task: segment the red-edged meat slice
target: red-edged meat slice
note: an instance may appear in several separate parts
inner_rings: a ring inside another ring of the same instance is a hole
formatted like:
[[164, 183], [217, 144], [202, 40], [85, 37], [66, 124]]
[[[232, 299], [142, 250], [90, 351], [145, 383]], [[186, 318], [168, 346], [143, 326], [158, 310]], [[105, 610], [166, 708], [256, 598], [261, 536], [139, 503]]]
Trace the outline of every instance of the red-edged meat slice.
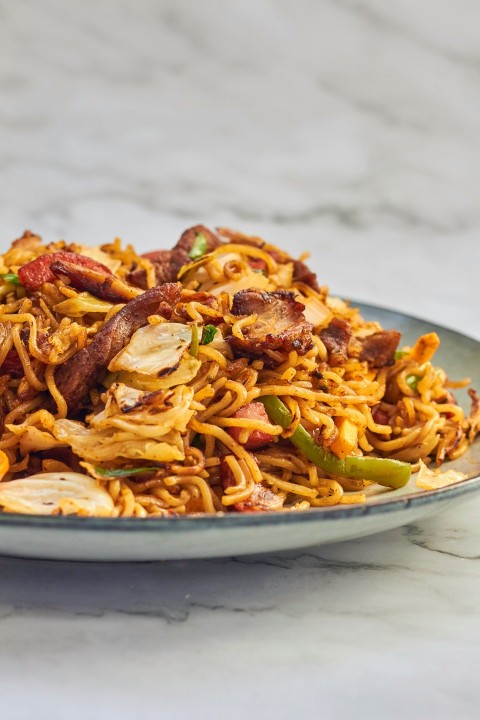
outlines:
[[41, 287], [44, 282], [53, 282], [55, 276], [51, 269], [51, 265], [56, 261], [72, 263], [85, 267], [107, 275], [112, 275], [111, 270], [104, 265], [86, 256], [77, 253], [64, 251], [60, 251], [49, 254], [44, 254], [24, 265], [19, 269], [18, 274], [19, 279], [22, 285], [30, 290], [35, 290]]
[[62, 260], [57, 260], [50, 265], [51, 272], [58, 276], [64, 276], [68, 278], [70, 285], [80, 290], [87, 291], [93, 295], [104, 300], [114, 302], [127, 302], [137, 296], [141, 291], [128, 285], [110, 273], [99, 272], [90, 268], [80, 265], [75, 262], [69, 262]]
[[[232, 418], [238, 418], [256, 420], [263, 422], [269, 423], [270, 421], [263, 404], [260, 402], [254, 402], [246, 405], [235, 413]], [[274, 437], [268, 433], [258, 430], [253, 430], [250, 434], [247, 441], [243, 444], [246, 449], [257, 449], [269, 444]], [[240, 436], [244, 429], [239, 427], [232, 427], [227, 430], [234, 440], [240, 443]]]

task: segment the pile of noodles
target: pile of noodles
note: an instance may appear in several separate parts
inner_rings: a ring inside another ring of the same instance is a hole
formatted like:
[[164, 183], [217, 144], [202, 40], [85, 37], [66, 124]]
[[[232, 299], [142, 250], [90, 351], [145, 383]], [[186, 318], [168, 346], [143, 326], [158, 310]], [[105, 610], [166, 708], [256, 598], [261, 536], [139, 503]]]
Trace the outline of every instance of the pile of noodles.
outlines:
[[[212, 322], [219, 329], [212, 343], [199, 345], [196, 362], [190, 361], [182, 383], [169, 386], [168, 377], [162, 386], [170, 400], [122, 426], [119, 408], [123, 399], [108, 394], [111, 374], [91, 392], [91, 412], [81, 420], [69, 418], [67, 405], [55, 383], [55, 370], [80, 349], [86, 347], [105, 322], [122, 308], [66, 285], [59, 279], [46, 283], [33, 295], [7, 278], [40, 254], [65, 249], [89, 255], [107, 265], [122, 280], [134, 266], [145, 269], [148, 287], [155, 286], [155, 275], [150, 260], [140, 257], [130, 245], [124, 249], [119, 240], [96, 249], [62, 242], [31, 247], [13, 247], [0, 257], [0, 273], [8, 276], [0, 282], [0, 371], [11, 348], [17, 350], [24, 376], [16, 380], [6, 373], [0, 376], [1, 451], [7, 456], [9, 468], [0, 485], [0, 503], [6, 511], [141, 517], [248, 510], [248, 500], [260, 485], [278, 497], [277, 510], [298, 510], [365, 501], [366, 481], [328, 476], [287, 441], [299, 423], [328, 449], [336, 437], [339, 418], [346, 417], [358, 428], [358, 443], [352, 454], [394, 458], [415, 464], [459, 458], [477, 433], [477, 425], [456, 403], [450, 390], [468, 383], [450, 381], [444, 370], [434, 366], [428, 353], [398, 353], [394, 364], [377, 369], [353, 357], [330, 368], [327, 350], [318, 333], [334, 316], [348, 320], [357, 339], [381, 329], [377, 323], [365, 322], [357, 309], [330, 295], [324, 286], [317, 292], [308, 285], [293, 281], [293, 264], [289, 256], [259, 240], [220, 230], [228, 243], [181, 270], [180, 279], [185, 288], [215, 293], [219, 308], [189, 300], [169, 322], [201, 327]], [[306, 354], [267, 350], [264, 359], [235, 358], [224, 338], [229, 335], [240, 338], [254, 318], [231, 315], [232, 295], [240, 290], [254, 287], [268, 291], [291, 289], [305, 305], [307, 319], [314, 325], [313, 348]], [[253, 419], [233, 417], [240, 408], [265, 396], [278, 396], [289, 409], [294, 420], [288, 430]], [[274, 438], [268, 447], [250, 452], [228, 432], [233, 427], [241, 428], [240, 440], [247, 438], [253, 429], [267, 430]], [[234, 482], [225, 488], [221, 474], [221, 462], [226, 462]], [[248, 259], [259, 259], [266, 270], [257, 271]], [[168, 322], [156, 316], [149, 320], [151, 326]], [[128, 469], [146, 467], [145, 473], [128, 474]], [[128, 372], [121, 392], [129, 394]], [[71, 447], [75, 454], [62, 452]]]

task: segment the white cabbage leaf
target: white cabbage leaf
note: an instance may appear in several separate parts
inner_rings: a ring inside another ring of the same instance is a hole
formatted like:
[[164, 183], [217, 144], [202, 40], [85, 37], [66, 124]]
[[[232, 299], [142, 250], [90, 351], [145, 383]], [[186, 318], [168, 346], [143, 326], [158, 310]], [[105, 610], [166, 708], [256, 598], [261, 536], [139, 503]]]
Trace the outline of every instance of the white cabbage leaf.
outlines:
[[291, 263], [279, 264], [278, 266], [277, 273], [269, 277], [277, 284], [279, 288], [287, 289], [291, 287], [293, 280], [294, 268], [294, 264], [290, 262]]
[[129, 387], [121, 383], [114, 383], [106, 393], [106, 404], [104, 410], [98, 413], [87, 416], [87, 421], [91, 428], [98, 430], [113, 428], [154, 439], [163, 437], [172, 430], [185, 432], [193, 413], [189, 406], [193, 398], [194, 393], [193, 389], [182, 385], [171, 390], [159, 390], [152, 393], [143, 391]]
[[128, 387], [120, 383], [114, 383], [105, 394], [105, 408], [101, 412], [88, 416], [85, 425], [81, 422], [64, 419], [56, 420], [52, 431], [56, 439], [70, 445], [74, 453], [83, 459], [93, 463], [108, 463], [123, 458], [134, 460], [149, 460], [157, 462], [170, 462], [184, 459], [182, 436], [193, 413], [189, 406], [193, 398], [193, 388], [180, 386], [172, 390], [162, 390], [151, 393]]
[[220, 328], [217, 328], [217, 331], [214, 336], [211, 342], [204, 346], [200, 346], [200, 350], [203, 347], [210, 347], [221, 353], [223, 355], [228, 358], [232, 357], [231, 349], [227, 342], [224, 339]]
[[432, 490], [448, 486], [456, 483], [467, 478], [467, 475], [452, 469], [443, 472], [441, 469], [432, 470], [428, 467], [420, 459], [420, 467], [416, 481], [416, 486], [424, 490]]
[[81, 292], [75, 297], [69, 298], [55, 305], [54, 310], [59, 313], [67, 316], [77, 318], [89, 313], [94, 313], [107, 314], [114, 304], [95, 297], [87, 292]]
[[117, 381], [138, 389], [152, 392], [156, 390], [165, 389], [176, 386], [189, 383], [196, 375], [201, 364], [199, 360], [188, 353], [185, 353], [178, 367], [170, 374], [161, 377], [157, 377], [136, 372], [131, 372], [123, 371], [112, 375]]
[[31, 452], [47, 450], [64, 445], [65, 444], [56, 439], [52, 432], [55, 422], [54, 416], [46, 410], [42, 410], [35, 413], [35, 418], [36, 424], [32, 425], [27, 421], [20, 424], [7, 424], [6, 428], [15, 435], [19, 436], [19, 443], [22, 456]]
[[180, 433], [173, 431], [166, 434], [160, 442], [127, 432], [115, 431], [111, 429], [102, 431], [85, 427], [81, 422], [66, 420], [60, 420], [56, 423], [55, 430], [56, 437], [70, 445], [74, 453], [83, 459], [95, 463], [108, 463], [125, 458], [132, 460], [142, 460], [146, 459], [156, 462], [170, 462], [184, 459], [184, 453]]
[[115, 273], [121, 265], [121, 261], [112, 257], [112, 256], [105, 252], [98, 247], [96, 247], [81, 245], [78, 251], [79, 253], [88, 257], [106, 266], [113, 273]]
[[86, 516], [111, 516], [114, 508], [113, 500], [105, 488], [98, 483], [95, 479], [83, 474], [72, 472], [53, 473], [42, 473], [21, 479], [0, 483], [0, 505], [4, 511], [28, 514], [50, 515], [60, 513], [64, 515], [75, 514]]
[[46, 432], [34, 426], [29, 426], [25, 424], [19, 425], [7, 425], [7, 428], [16, 435], [20, 436], [19, 444], [21, 453], [25, 456], [27, 453], [47, 450], [64, 445], [48, 432]]
[[249, 268], [244, 275], [237, 280], [232, 279], [227, 282], [216, 284], [209, 289], [212, 294], [217, 295], [222, 292], [225, 292], [233, 295], [241, 290], [255, 288], [267, 291], [273, 291], [277, 289], [277, 286], [273, 283], [262, 273]]
[[189, 326], [178, 323], [158, 323], [145, 326], [137, 330], [133, 335], [129, 343], [114, 357], [109, 366], [109, 371], [128, 371], [150, 376], [159, 377], [170, 375], [177, 369], [183, 356], [190, 345], [192, 337], [192, 331]]
[[87, 416], [86, 423], [65, 419], [56, 419], [45, 410], [36, 415], [36, 425], [9, 425], [9, 429], [20, 437], [20, 444], [25, 452], [48, 449], [62, 445], [69, 445], [77, 456], [92, 463], [109, 463], [124, 458], [132, 460], [150, 460], [156, 462], [171, 462], [185, 459], [182, 437], [193, 414], [190, 406], [194, 393], [193, 389], [182, 385], [170, 390], [159, 390], [148, 392], [128, 387], [120, 383], [114, 383], [104, 395], [105, 407], [101, 412]]
[[297, 298], [305, 307], [304, 313], [306, 320], [312, 324], [314, 328], [323, 327], [327, 326], [333, 316], [331, 311], [321, 300], [314, 296], [309, 296], [297, 295]]

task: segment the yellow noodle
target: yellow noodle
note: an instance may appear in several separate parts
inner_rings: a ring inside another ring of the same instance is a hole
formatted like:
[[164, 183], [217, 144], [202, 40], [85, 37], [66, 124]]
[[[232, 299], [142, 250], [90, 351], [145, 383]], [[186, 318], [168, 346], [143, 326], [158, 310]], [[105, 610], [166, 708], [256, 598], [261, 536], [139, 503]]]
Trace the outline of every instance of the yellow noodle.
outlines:
[[66, 418], [68, 411], [68, 406], [63, 396], [58, 389], [54, 379], [55, 367], [50, 365], [45, 368], [45, 379], [47, 387], [57, 406], [57, 418]]
[[206, 345], [201, 345], [198, 351], [198, 355], [200, 359], [204, 357], [217, 363], [220, 368], [226, 368], [227, 364], [227, 359], [217, 350]]
[[256, 247], [232, 243], [222, 245], [222, 246], [213, 251], [212, 255], [208, 257], [214, 257], [220, 253], [224, 254], [227, 253], [236, 253], [259, 258], [264, 261], [267, 266], [268, 273], [275, 274], [277, 271], [277, 264], [269, 253]]
[[274, 436], [282, 434], [283, 430], [280, 425], [273, 425], [267, 421], [264, 421], [245, 418], [227, 418], [219, 416], [212, 416], [209, 421], [220, 427], [226, 427], [224, 428], [234, 427], [243, 428], [248, 430], [250, 435], [255, 430], [266, 433]]
[[213, 503], [211, 489], [204, 479], [198, 476], [194, 476], [176, 477], [168, 477], [164, 478], [165, 485], [193, 485], [199, 488], [204, 505], [205, 512], [209, 513], [213, 513], [215, 510]]
[[13, 342], [23, 368], [26, 380], [31, 387], [40, 392], [46, 389], [46, 384], [38, 379], [32, 368], [31, 361], [24, 347], [20, 337], [18, 325], [14, 325], [12, 328], [12, 332]]
[[13, 345], [13, 338], [11, 332], [11, 328], [10, 323], [4, 324], [0, 322], [0, 328], [2, 332], [2, 335], [0, 339], [0, 369], [3, 365], [6, 357], [8, 353], [11, 349]]
[[216, 426], [209, 424], [200, 422], [194, 418], [191, 421], [191, 427], [197, 432], [214, 437], [221, 442], [238, 458], [244, 460], [255, 482], [261, 482], [261, 473], [256, 463], [250, 454], [227, 433], [222, 429]]
[[[203, 292], [216, 288], [206, 305], [187, 291], [172, 313], [172, 322], [203, 325], [212, 318], [227, 342], [200, 345], [197, 355], [201, 365], [196, 377], [189, 381], [189, 414], [177, 435], [177, 447], [182, 449], [184, 460], [151, 465], [151, 461], [114, 458], [113, 468], [144, 464], [149, 474], [101, 481], [113, 500], [112, 517], [159, 518], [173, 514], [233, 512], [255, 508], [256, 500], [248, 501], [262, 486], [268, 504], [272, 491], [286, 510], [303, 511], [309, 508], [366, 502], [364, 482], [330, 477], [287, 442], [300, 424], [328, 449], [340, 435], [340, 419], [348, 418], [358, 430], [357, 444], [351, 454], [374, 454], [408, 461], [415, 467], [420, 458], [426, 461], [460, 458], [480, 429], [480, 419], [468, 418], [449, 393], [448, 388], [466, 387], [467, 381], [450, 381], [445, 371], [434, 367], [430, 361], [418, 365], [411, 353], [380, 369], [356, 357], [340, 358], [333, 367], [329, 363], [329, 351], [317, 331], [313, 333], [311, 349], [265, 349], [260, 357], [239, 358], [230, 338], [248, 341], [250, 327], [257, 322], [257, 314], [232, 315], [232, 295], [222, 291], [222, 285], [255, 286], [251, 257], [263, 260], [266, 277], [258, 275], [260, 286], [292, 291], [302, 298], [325, 306], [324, 328], [334, 317], [348, 322], [352, 328], [351, 354], [358, 355], [361, 339], [382, 329], [377, 323], [364, 321], [356, 308], [329, 296], [327, 287], [318, 290], [292, 278], [293, 262], [286, 254], [260, 240], [223, 229], [228, 242], [189, 266], [184, 284], [191, 290]], [[53, 308], [64, 298], [76, 299], [80, 293], [57, 279], [43, 284], [33, 297], [26, 288], [0, 283], [0, 374], [10, 349], [16, 348], [23, 377], [0, 376], [0, 410], [7, 427], [21, 423], [36, 430], [43, 441], [58, 430], [57, 421], [69, 419], [67, 403], [55, 381], [55, 369], [91, 342], [100, 329], [125, 306], [115, 303], [100, 320], [96, 314], [75, 318], [59, 317]], [[127, 283], [132, 269], [144, 270], [147, 288], [156, 286], [155, 265], [116, 239], [100, 249], [120, 265], [114, 274]], [[12, 247], [0, 258], [0, 270], [10, 273], [44, 253], [64, 249], [82, 253], [82, 246], [59, 241], [48, 246], [36, 243]], [[262, 419], [235, 416], [247, 405], [268, 395], [281, 397], [293, 419], [286, 430]], [[20, 436], [6, 428], [0, 438], [0, 447], [7, 455], [11, 470], [1, 481], [5, 482], [34, 465], [35, 453], [21, 453]], [[99, 382], [90, 391], [89, 413], [105, 412], [106, 390]], [[266, 446], [249, 451], [244, 445], [254, 430], [266, 433], [273, 438]], [[70, 467], [45, 453], [41, 466], [44, 471], [63, 472]], [[169, 322], [158, 313], [147, 320], [150, 325]], [[87, 471], [99, 478], [99, 468], [86, 462]], [[223, 489], [227, 468], [233, 485]], [[229, 435], [229, 428], [238, 428], [238, 440]], [[44, 408], [57, 406], [56, 416]], [[28, 328], [28, 339], [22, 342], [23, 330]], [[85, 430], [89, 421], [77, 420]], [[110, 385], [116, 376], [109, 376], [105, 382]], [[127, 410], [124, 421], [131, 420]]]
[[246, 317], [235, 320], [232, 326], [232, 335], [240, 339], [244, 339], [243, 331], [242, 331], [244, 327], [247, 327], [255, 323], [257, 319], [256, 315], [246, 316]]
[[297, 483], [287, 482], [280, 479], [269, 473], [263, 471], [262, 474], [267, 483], [280, 489], [287, 493], [293, 494], [314, 499], [317, 494], [317, 488], [307, 488]]

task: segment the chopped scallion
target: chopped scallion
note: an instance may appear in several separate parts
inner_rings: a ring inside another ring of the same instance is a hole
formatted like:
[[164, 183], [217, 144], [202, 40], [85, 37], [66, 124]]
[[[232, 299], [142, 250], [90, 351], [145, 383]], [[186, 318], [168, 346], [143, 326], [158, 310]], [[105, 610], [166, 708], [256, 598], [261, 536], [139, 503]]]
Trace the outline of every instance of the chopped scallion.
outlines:
[[109, 477], [127, 477], [131, 475], [143, 474], [148, 473], [156, 472], [161, 468], [157, 467], [147, 467], [125, 468], [109, 469], [105, 468], [95, 467], [95, 472], [102, 476]]
[[7, 273], [3, 274], [0, 274], [0, 278], [2, 279], [6, 282], [16, 285], [20, 285], [20, 281], [18, 275], [14, 273]]
[[206, 237], [201, 233], [197, 233], [191, 249], [189, 253], [189, 257], [193, 260], [196, 260], [202, 257], [207, 251], [208, 246]]
[[201, 345], [206, 345], [210, 343], [214, 340], [215, 335], [217, 334], [218, 330], [214, 325], [208, 324], [203, 329], [201, 341]]

